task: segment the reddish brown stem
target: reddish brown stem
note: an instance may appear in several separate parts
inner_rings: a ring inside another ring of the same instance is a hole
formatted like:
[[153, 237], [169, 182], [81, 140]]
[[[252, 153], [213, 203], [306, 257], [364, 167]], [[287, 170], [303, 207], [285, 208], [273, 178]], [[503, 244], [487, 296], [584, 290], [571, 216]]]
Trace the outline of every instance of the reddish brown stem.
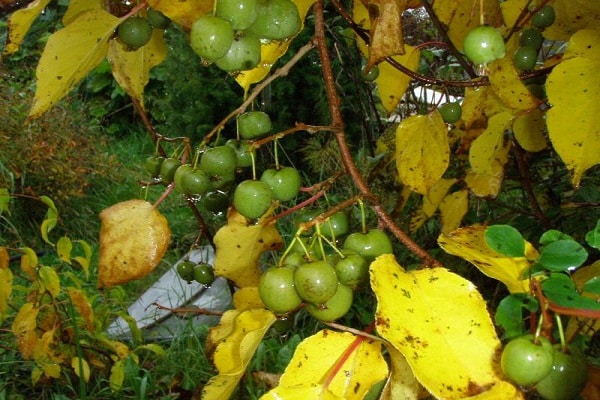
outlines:
[[335, 78], [328, 51], [325, 33], [325, 24], [323, 0], [318, 0], [313, 7], [315, 18], [315, 36], [323, 74], [332, 121], [331, 125], [336, 128], [333, 133], [340, 149], [342, 161], [347, 172], [351, 177], [362, 196], [365, 200], [369, 201], [379, 218], [390, 231], [412, 252], [420, 258], [426, 266], [442, 266], [439, 262], [432, 257], [397, 226], [380, 204], [378, 199], [372, 193], [354, 162], [345, 137], [343, 118], [340, 109], [341, 101], [337, 92]]

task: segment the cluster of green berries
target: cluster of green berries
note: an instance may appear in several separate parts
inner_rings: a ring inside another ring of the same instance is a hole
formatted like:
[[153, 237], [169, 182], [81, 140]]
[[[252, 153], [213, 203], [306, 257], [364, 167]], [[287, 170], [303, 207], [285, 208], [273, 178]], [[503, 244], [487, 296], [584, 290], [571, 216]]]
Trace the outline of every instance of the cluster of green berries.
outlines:
[[117, 28], [117, 36], [118, 38], [128, 50], [134, 51], [142, 47], [148, 43], [152, 35], [153, 29], [164, 29], [170, 24], [170, 19], [160, 12], [148, 7], [146, 11], [146, 17], [138, 15], [126, 18]]

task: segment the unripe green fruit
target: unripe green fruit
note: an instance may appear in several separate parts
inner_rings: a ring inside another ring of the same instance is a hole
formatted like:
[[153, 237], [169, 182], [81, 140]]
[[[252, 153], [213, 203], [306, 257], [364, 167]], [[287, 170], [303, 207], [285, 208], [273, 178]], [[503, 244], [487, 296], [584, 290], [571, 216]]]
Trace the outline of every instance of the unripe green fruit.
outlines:
[[322, 235], [330, 239], [336, 238], [336, 239], [347, 234], [349, 231], [349, 223], [348, 218], [345, 212], [339, 211], [334, 214], [326, 220], [320, 225], [320, 231]]
[[455, 123], [461, 119], [462, 113], [462, 108], [459, 102], [451, 102], [450, 103], [446, 103], [439, 106], [438, 109], [442, 117], [443, 121], [450, 124]]
[[255, 21], [258, 15], [258, 0], [218, 0], [216, 4], [216, 15], [230, 22], [234, 30], [243, 30], [249, 28]]
[[377, 229], [372, 229], [366, 233], [356, 232], [349, 235], [344, 242], [343, 249], [352, 250], [363, 256], [369, 261], [383, 254], [388, 254], [393, 252], [393, 247], [389, 238], [385, 232]]
[[242, 215], [248, 218], [252, 219], [261, 217], [271, 206], [273, 199], [272, 191], [266, 183], [256, 180], [247, 180], [240, 183], [235, 189], [233, 199], [233, 204], [236, 210]]
[[337, 290], [333, 296], [322, 305], [316, 305], [310, 303], [306, 304], [306, 309], [312, 316], [321, 321], [326, 322], [331, 322], [344, 316], [351, 308], [353, 301], [353, 290], [350, 288], [342, 284], [338, 284]]
[[258, 15], [254, 23], [250, 26], [249, 30], [256, 34], [260, 39], [275, 40], [282, 40], [294, 35], [299, 31], [302, 23], [297, 6], [290, 0], [265, 0], [259, 6]]
[[162, 162], [160, 170], [160, 176], [163, 183], [168, 184], [173, 183], [174, 176], [177, 170], [181, 165], [180, 159], [174, 158], [167, 158]]
[[179, 276], [182, 279], [189, 283], [193, 281], [194, 279], [194, 269], [195, 263], [194, 263], [190, 261], [182, 261], [177, 265], [176, 269]]
[[190, 32], [190, 44], [195, 53], [207, 61], [211, 62], [221, 58], [227, 54], [234, 40], [234, 31], [229, 22], [221, 18], [215, 16], [205, 15], [196, 21], [192, 26]]
[[167, 28], [170, 23], [170, 19], [161, 12], [148, 7], [147, 12], [147, 17], [150, 24], [153, 28], [159, 29], [163, 29]]
[[315, 261], [301, 265], [294, 270], [294, 282], [299, 296], [305, 301], [313, 304], [320, 305], [328, 301], [336, 292], [338, 285], [338, 280], [334, 268], [328, 263], [324, 261]]
[[261, 48], [260, 41], [256, 35], [246, 31], [236, 37], [235, 37], [227, 53], [222, 57], [215, 61], [215, 65], [221, 69], [230, 72], [249, 70], [257, 67], [261, 59]]
[[358, 254], [350, 254], [337, 262], [334, 268], [341, 284], [343, 284], [351, 288], [356, 288], [367, 282], [369, 278], [369, 264], [366, 258]]
[[277, 314], [284, 314], [294, 310], [303, 302], [296, 291], [294, 281], [294, 269], [290, 267], [280, 267], [278, 268], [271, 268], [267, 270], [261, 275], [258, 288], [260, 298], [267, 308]]
[[147, 19], [141, 17], [133, 16], [123, 21], [118, 27], [117, 32], [120, 41], [130, 50], [136, 50], [148, 43], [152, 34], [152, 27]]
[[580, 399], [579, 395], [584, 388], [586, 384], [588, 373], [588, 368], [585, 356], [576, 350], [566, 353], [557, 348], [555, 348], [551, 370], [535, 387], [538, 394], [547, 400], [571, 400]]
[[193, 269], [193, 276], [195, 281], [199, 283], [207, 286], [213, 283], [215, 279], [214, 269], [208, 264], [204, 263], [200, 263], [195, 265]]
[[541, 48], [544, 38], [541, 32], [537, 29], [529, 28], [531, 29], [526, 29], [521, 32], [519, 40], [519, 44], [522, 46], [530, 46], [538, 50]]
[[228, 195], [224, 192], [217, 190], [211, 191], [203, 195], [199, 203], [201, 207], [213, 213], [217, 214], [225, 212], [228, 208], [230, 204], [230, 200]]
[[229, 139], [225, 145], [231, 147], [235, 151], [236, 155], [236, 168], [246, 168], [252, 166], [253, 154], [255, 154], [254, 150], [247, 140], [243, 140]]
[[268, 184], [273, 193], [274, 198], [283, 202], [294, 199], [298, 195], [301, 185], [301, 178], [299, 173], [294, 167], [285, 167], [278, 169], [266, 169], [261, 176], [260, 180]]
[[554, 8], [550, 5], [546, 4], [537, 12], [533, 16], [531, 20], [533, 26], [539, 29], [543, 29], [552, 25], [556, 18], [555, 12]]
[[537, 55], [538, 51], [534, 47], [530, 46], [520, 46], [515, 52], [513, 56], [513, 62], [516, 68], [523, 71], [528, 71], [534, 68], [537, 60]]
[[207, 149], [201, 156], [200, 159], [199, 168], [211, 177], [219, 176], [223, 177], [224, 176], [234, 175], [237, 162], [237, 156], [234, 150], [229, 146], [223, 145]]
[[534, 335], [525, 335], [513, 339], [507, 343], [504, 347], [501, 358], [501, 367], [506, 376], [516, 383], [523, 386], [527, 386], [536, 384], [549, 374], [552, 368], [553, 356], [553, 350], [552, 345], [546, 338], [542, 337], [537, 338], [539, 343], [534, 343]]
[[500, 32], [491, 26], [481, 25], [468, 32], [463, 41], [463, 50], [466, 56], [475, 64], [486, 64], [496, 59], [504, 57], [505, 53], [505, 45], [504, 40]]
[[158, 156], [150, 156], [146, 158], [144, 166], [147, 172], [154, 178], [159, 177], [160, 173], [161, 166], [164, 160], [164, 157]]

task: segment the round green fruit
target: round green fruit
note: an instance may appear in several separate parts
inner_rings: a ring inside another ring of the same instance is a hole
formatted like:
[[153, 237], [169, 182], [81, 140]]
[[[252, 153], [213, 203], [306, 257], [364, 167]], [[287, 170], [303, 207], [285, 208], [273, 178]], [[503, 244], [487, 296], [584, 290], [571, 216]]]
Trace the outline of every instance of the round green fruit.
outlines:
[[583, 354], [575, 350], [570, 353], [566, 353], [557, 348], [555, 348], [551, 370], [535, 387], [538, 394], [546, 400], [571, 400], [580, 399], [579, 395], [585, 386], [587, 381], [588, 369], [587, 362]]
[[214, 282], [215, 278], [214, 270], [212, 266], [206, 263], [200, 263], [195, 265], [193, 269], [193, 276], [195, 281], [201, 284], [206, 286], [210, 285]]
[[148, 43], [152, 34], [152, 27], [146, 18], [135, 16], [133, 16], [126, 19], [118, 26], [117, 33], [119, 39], [129, 50], [136, 50]]
[[169, 184], [173, 182], [174, 176], [177, 170], [181, 165], [180, 159], [174, 158], [167, 158], [161, 163], [160, 173], [160, 177], [163, 183]]
[[481, 25], [468, 32], [463, 41], [463, 50], [465, 54], [473, 63], [478, 65], [482, 64], [486, 64], [496, 59], [504, 57], [505, 53], [505, 42], [500, 32], [491, 26]]
[[538, 51], [534, 47], [530, 46], [520, 46], [515, 52], [513, 56], [513, 62], [516, 68], [522, 71], [528, 71], [534, 68], [537, 60]]
[[236, 168], [246, 168], [252, 166], [253, 154], [255, 154], [255, 151], [247, 140], [243, 140], [229, 139], [225, 145], [229, 146], [235, 151], [236, 155]]
[[260, 298], [267, 308], [277, 314], [286, 314], [298, 308], [302, 302], [302, 300], [296, 291], [294, 280], [294, 269], [290, 267], [280, 267], [276, 268], [271, 268], [265, 271], [260, 277], [258, 290]]
[[438, 109], [442, 117], [443, 121], [450, 124], [459, 121], [462, 115], [462, 108], [460, 102], [451, 102], [440, 105]]
[[237, 162], [237, 155], [234, 150], [230, 146], [220, 145], [206, 150], [200, 157], [199, 168], [211, 177], [214, 177], [235, 175], [235, 173]]
[[336, 292], [338, 285], [338, 280], [334, 268], [328, 263], [324, 261], [315, 261], [298, 266], [294, 271], [294, 283], [299, 296], [305, 301], [312, 304], [321, 305], [328, 301]]
[[256, 180], [247, 180], [240, 183], [235, 189], [233, 197], [233, 204], [236, 210], [242, 215], [251, 219], [258, 218], [264, 214], [271, 206], [273, 199], [272, 191], [266, 183]]
[[533, 15], [531, 21], [533, 26], [539, 29], [543, 29], [552, 25], [556, 18], [554, 7], [550, 5], [546, 4], [539, 10]]
[[267, 113], [260, 111], [251, 111], [239, 115], [237, 119], [238, 129], [239, 136], [245, 139], [257, 139], [263, 137], [271, 131], [272, 127], [271, 119]]
[[255, 22], [248, 28], [261, 39], [274, 40], [282, 40], [292, 36], [299, 32], [302, 23], [297, 6], [292, 0], [267, 0], [260, 3], [258, 11], [258, 15]]
[[373, 82], [374, 81], [378, 78], [379, 74], [379, 69], [377, 65], [372, 66], [369, 70], [366, 69], [367, 65], [365, 61], [361, 67], [361, 75], [363, 79], [369, 82]]
[[159, 29], [163, 29], [167, 28], [170, 23], [170, 19], [161, 12], [148, 7], [147, 12], [147, 17], [150, 24], [153, 28]]
[[393, 252], [393, 247], [391, 241], [385, 232], [378, 229], [372, 229], [366, 233], [356, 232], [349, 235], [344, 242], [343, 249], [352, 250], [366, 258], [369, 261], [383, 254], [389, 254]]
[[203, 171], [199, 169], [195, 169], [189, 165], [181, 165], [177, 170], [174, 176], [174, 181], [177, 189], [184, 194], [192, 196], [198, 196], [202, 195], [211, 189], [211, 181], [209, 176]]
[[338, 277], [339, 282], [351, 288], [356, 288], [367, 282], [369, 278], [369, 264], [366, 258], [358, 254], [350, 254], [340, 260], [336, 263], [334, 268]]
[[306, 263], [307, 262], [305, 258], [304, 257], [303, 252], [291, 251], [290, 251], [283, 260], [282, 265], [294, 268]]
[[537, 29], [529, 28], [531, 29], [526, 29], [522, 31], [520, 35], [519, 42], [520, 46], [530, 46], [537, 50], [541, 48], [544, 38], [541, 32]]
[[[308, 209], [310, 208], [305, 208], [300, 210], [294, 214], [294, 224], [296, 229], [300, 228], [301, 224], [310, 222], [311, 221], [318, 216], [323, 213], [322, 209], [318, 208]], [[303, 232], [302, 231], [302, 236], [311, 236], [314, 232], [314, 225], [311, 228]]]
[[190, 32], [190, 44], [195, 53], [207, 61], [211, 62], [221, 58], [227, 54], [234, 40], [234, 31], [230, 23], [225, 19], [218, 17], [209, 15], [205, 15], [197, 20], [192, 26]]
[[195, 263], [194, 263], [190, 261], [183, 261], [178, 264], [177, 265], [176, 270], [179, 277], [189, 283], [193, 281], [194, 279], [194, 271]]
[[260, 179], [268, 185], [272, 191], [275, 199], [285, 202], [293, 199], [298, 195], [301, 185], [301, 178], [299, 172], [294, 167], [285, 167], [278, 169], [268, 169], [263, 172]]
[[255, 21], [258, 15], [258, 0], [218, 0], [216, 4], [216, 15], [230, 22], [234, 30], [243, 30], [249, 28]]
[[154, 178], [156, 178], [160, 176], [160, 172], [161, 166], [165, 158], [160, 156], [150, 156], [146, 158], [144, 165], [145, 170]]
[[324, 322], [331, 322], [344, 316], [351, 308], [353, 301], [353, 290], [350, 288], [342, 284], [338, 284], [337, 290], [333, 296], [323, 304], [317, 305], [310, 303], [306, 304], [306, 310], [315, 318]]
[[529, 386], [534, 385], [539, 382], [549, 374], [552, 368], [554, 350], [551, 343], [545, 337], [539, 337], [537, 344], [533, 335], [525, 335], [513, 339], [507, 343], [504, 347], [501, 358], [501, 367], [505, 375], [514, 382], [522, 386]]
[[215, 65], [221, 69], [229, 72], [250, 70], [258, 66], [261, 59], [261, 50], [260, 41], [257, 36], [249, 32], [245, 31], [243, 33], [239, 33], [234, 39], [229, 49], [225, 55], [219, 59], [215, 61]]
[[219, 190], [214, 190], [216, 191], [211, 191], [203, 195], [200, 200], [200, 207], [210, 212], [215, 214], [219, 214], [225, 212], [228, 208], [230, 204], [229, 194]]
[[334, 214], [326, 220], [320, 225], [320, 231], [322, 235], [330, 239], [339, 238], [345, 235], [349, 232], [349, 223], [348, 218], [345, 212], [339, 211]]

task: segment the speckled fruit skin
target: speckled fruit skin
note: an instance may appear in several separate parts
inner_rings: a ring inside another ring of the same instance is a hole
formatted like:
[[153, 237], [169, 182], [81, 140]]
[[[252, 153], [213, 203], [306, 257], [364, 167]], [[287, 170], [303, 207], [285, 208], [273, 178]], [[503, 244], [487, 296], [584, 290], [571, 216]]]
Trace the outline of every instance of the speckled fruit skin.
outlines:
[[344, 316], [351, 308], [353, 300], [353, 290], [343, 284], [339, 284], [335, 294], [327, 301], [321, 305], [307, 304], [306, 309], [312, 316], [323, 322], [331, 322]]
[[267, 308], [277, 314], [286, 314], [296, 309], [303, 302], [297, 293], [294, 283], [294, 268], [285, 266], [284, 267], [272, 268], [267, 270], [261, 275], [259, 283], [259, 296]]
[[247, 180], [240, 183], [235, 189], [233, 199], [233, 204], [236, 210], [242, 215], [248, 218], [252, 219], [261, 217], [269, 208], [273, 200], [273, 196], [269, 187], [266, 183], [256, 180]]
[[315, 261], [301, 265], [295, 269], [294, 276], [294, 282], [299, 296], [305, 301], [317, 305], [321, 305], [328, 301], [335, 293], [337, 289], [338, 281], [334, 268], [328, 263], [324, 261]]

